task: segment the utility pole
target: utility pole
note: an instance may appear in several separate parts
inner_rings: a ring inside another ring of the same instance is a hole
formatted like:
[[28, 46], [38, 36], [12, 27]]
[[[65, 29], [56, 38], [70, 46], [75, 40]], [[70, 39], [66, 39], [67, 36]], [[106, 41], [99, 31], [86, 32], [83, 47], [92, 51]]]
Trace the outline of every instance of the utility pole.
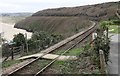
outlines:
[[28, 52], [28, 48], [27, 37], [27, 33], [25, 33], [25, 37], [26, 49], [27, 53]]

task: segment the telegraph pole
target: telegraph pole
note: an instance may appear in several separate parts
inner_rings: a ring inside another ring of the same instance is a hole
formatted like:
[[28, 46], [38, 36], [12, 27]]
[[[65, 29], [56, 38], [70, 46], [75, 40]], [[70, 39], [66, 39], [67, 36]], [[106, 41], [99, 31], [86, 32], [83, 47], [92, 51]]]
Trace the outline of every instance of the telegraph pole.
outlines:
[[27, 53], [28, 52], [28, 48], [27, 37], [27, 33], [25, 33], [25, 37], [26, 49]]

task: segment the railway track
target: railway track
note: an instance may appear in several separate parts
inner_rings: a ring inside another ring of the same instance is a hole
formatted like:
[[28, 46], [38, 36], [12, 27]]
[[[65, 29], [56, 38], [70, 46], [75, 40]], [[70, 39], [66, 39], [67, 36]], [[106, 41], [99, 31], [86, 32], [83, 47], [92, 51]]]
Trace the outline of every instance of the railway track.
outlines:
[[66, 50], [53, 60], [42, 69], [35, 74], [34, 76], [38, 76], [43, 72], [49, 67], [56, 61], [57, 61], [58, 58], [66, 53], [72, 49], [77, 45], [84, 40], [89, 36], [92, 34], [90, 32], [88, 35], [83, 38], [73, 45]]
[[120, 19], [120, 16], [118, 12], [116, 12], [116, 16]]
[[[6, 75], [4, 76], [11, 76], [22, 75], [23, 76], [23, 73], [25, 76], [29, 75], [30, 76], [30, 75], [32, 76], [36, 76], [40, 75], [43, 71], [53, 64], [60, 56], [65, 54], [67, 52], [73, 48], [78, 44], [84, 40], [89, 36], [90, 36], [93, 31], [95, 30], [96, 26], [95, 27], [96, 23], [92, 22], [93, 24], [91, 27], [84, 31], [76, 34], [75, 35], [68, 38], [54, 45], [47, 49], [42, 51], [42, 53], [45, 53], [43, 55], [39, 57], [34, 60], [33, 60], [27, 64], [17, 69]], [[41, 57], [51, 52], [52, 52], [68, 43], [76, 39], [81, 36], [83, 35], [85, 36], [78, 41], [76, 42], [78, 43], [76, 43], [71, 46], [57, 57], [53, 60], [45, 60], [41, 59]], [[35, 68], [37, 70], [32, 71], [31, 72], [32, 68]], [[45, 63], [41, 65], [37, 63]]]

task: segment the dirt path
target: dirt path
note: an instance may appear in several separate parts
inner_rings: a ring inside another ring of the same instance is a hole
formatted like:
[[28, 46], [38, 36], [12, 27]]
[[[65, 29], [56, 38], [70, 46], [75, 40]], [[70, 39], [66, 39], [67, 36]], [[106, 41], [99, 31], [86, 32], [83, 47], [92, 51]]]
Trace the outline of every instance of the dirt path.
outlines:
[[110, 52], [110, 61], [112, 61], [107, 64], [109, 64], [108, 67], [108, 72], [111, 74], [118, 74], [119, 73], [118, 70], [118, 66], [120, 69], [120, 66], [117, 65], [119, 65], [118, 62], [118, 56], [119, 52], [117, 51], [120, 51], [120, 46], [119, 48], [120, 44], [120, 40], [119, 37], [120, 39], [120, 34], [110, 34], [108, 35], [113, 35], [111, 38], [111, 40], [110, 49], [111, 47]]

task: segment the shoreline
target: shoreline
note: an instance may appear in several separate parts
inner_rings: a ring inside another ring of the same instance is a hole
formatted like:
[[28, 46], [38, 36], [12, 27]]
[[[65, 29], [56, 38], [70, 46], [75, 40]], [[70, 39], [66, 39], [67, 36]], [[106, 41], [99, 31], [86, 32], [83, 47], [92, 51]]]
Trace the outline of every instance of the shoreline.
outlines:
[[1, 28], [0, 32], [3, 32], [3, 38], [4, 38], [9, 41], [10, 41], [15, 37], [13, 36], [19, 33], [23, 33], [23, 34], [27, 33], [27, 37], [28, 39], [31, 38], [32, 34], [32, 32], [29, 32], [24, 29], [14, 27], [15, 23], [12, 24], [4, 23], [0, 21], [0, 26], [2, 29]]

